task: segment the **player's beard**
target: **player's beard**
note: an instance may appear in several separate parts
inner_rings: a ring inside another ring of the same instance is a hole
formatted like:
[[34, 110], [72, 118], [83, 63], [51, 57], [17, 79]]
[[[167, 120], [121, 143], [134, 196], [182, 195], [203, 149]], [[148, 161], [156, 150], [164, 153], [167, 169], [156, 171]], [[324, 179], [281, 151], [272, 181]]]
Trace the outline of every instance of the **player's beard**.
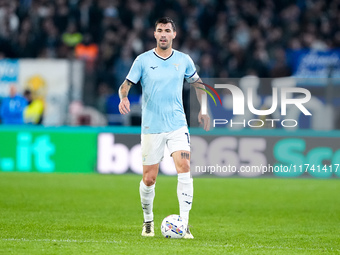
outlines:
[[158, 44], [159, 48], [161, 48], [163, 50], [165, 50], [171, 47], [172, 41], [168, 41], [167, 43], [162, 45], [160, 39]]

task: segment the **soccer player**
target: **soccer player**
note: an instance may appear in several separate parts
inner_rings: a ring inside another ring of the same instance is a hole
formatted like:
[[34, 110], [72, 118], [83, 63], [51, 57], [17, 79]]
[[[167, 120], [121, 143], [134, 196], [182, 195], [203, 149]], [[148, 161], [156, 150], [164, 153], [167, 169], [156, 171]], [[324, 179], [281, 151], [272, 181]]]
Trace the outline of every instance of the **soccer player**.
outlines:
[[[153, 205], [155, 194], [155, 184], [159, 169], [159, 164], [163, 157], [166, 144], [174, 161], [178, 176], [177, 194], [180, 208], [180, 215], [187, 225], [189, 221], [189, 213], [191, 209], [193, 197], [193, 180], [190, 175], [190, 138], [183, 108], [182, 96], [183, 84], [184, 79], [196, 87], [204, 88], [196, 71], [194, 63], [189, 56], [172, 48], [172, 42], [176, 35], [176, 28], [174, 22], [167, 16], [156, 21], [154, 34], [157, 44], [156, 48], [139, 55], [135, 60], [125, 80], [119, 89], [120, 102], [119, 107], [120, 114], [127, 114], [130, 110], [130, 103], [127, 97], [130, 87], [140, 81], [142, 88], [142, 131], [141, 140], [143, 167], [143, 177], [140, 183], [140, 195], [144, 218], [142, 236], [154, 236]], [[203, 115], [201, 110], [198, 117], [205, 130], [210, 130], [210, 118], [208, 114]], [[200, 89], [195, 89], [199, 102], [206, 93]], [[188, 227], [184, 238], [191, 239], [194, 238]]]

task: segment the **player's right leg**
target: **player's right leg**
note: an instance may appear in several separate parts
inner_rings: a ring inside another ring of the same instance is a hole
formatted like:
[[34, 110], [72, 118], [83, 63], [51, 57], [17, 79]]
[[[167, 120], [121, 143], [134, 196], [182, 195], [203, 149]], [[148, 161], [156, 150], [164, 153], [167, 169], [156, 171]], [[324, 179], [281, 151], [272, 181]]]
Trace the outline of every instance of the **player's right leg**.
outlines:
[[140, 183], [140, 193], [141, 203], [143, 211], [144, 219], [142, 234], [142, 236], [154, 236], [154, 232], [153, 211], [153, 203], [155, 195], [155, 183], [158, 172], [159, 164], [156, 164], [152, 165], [144, 165], [143, 168], [143, 178], [141, 182]]
[[155, 184], [159, 169], [159, 163], [162, 159], [164, 155], [165, 140], [163, 134], [142, 134], [142, 139], [141, 143], [142, 147], [143, 173], [143, 178], [140, 184], [140, 189], [139, 187], [142, 209], [143, 209], [144, 221], [143, 225], [142, 236], [154, 236], [153, 208], [153, 203], [155, 195]]

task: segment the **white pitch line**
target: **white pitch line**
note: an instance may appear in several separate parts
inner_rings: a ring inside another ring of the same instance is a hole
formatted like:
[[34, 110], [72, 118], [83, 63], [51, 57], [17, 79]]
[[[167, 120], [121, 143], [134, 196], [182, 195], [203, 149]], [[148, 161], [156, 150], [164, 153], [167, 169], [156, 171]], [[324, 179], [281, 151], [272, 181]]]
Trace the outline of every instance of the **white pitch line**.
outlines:
[[[261, 246], [263, 245], [253, 246], [238, 245], [228, 244], [223, 245], [221, 244], [213, 244], [204, 243], [200, 244], [195, 244], [195, 246], [203, 246], [231, 248], [255, 249], [265, 249], [288, 250], [292, 250], [315, 251], [333, 251], [339, 252], [340, 250], [339, 249], [327, 248], [309, 248], [293, 247], [271, 246]], [[28, 242], [55, 242], [78, 243], [102, 243], [115, 244], [122, 243], [127, 244], [130, 243], [125, 241], [105, 240], [100, 241], [96, 240], [86, 240], [64, 239], [32, 239], [18, 238], [20, 239], [12, 238], [1, 238], [0, 241], [5, 241]], [[137, 244], [140, 242], [135, 242], [133, 243]]]
[[[28, 239], [22, 238], [18, 239], [12, 238], [8, 238], [6, 239], [2, 238], [1, 241], [5, 241], [30, 242], [59, 242], [78, 243], [123, 243], [122, 241], [118, 241], [112, 240], [111, 241], [107, 240], [98, 241], [96, 240], [83, 240], [65, 239], [58, 239], [60, 240], [54, 239]], [[125, 241], [124, 243], [126, 243]]]
[[292, 247], [273, 246], [261, 246], [263, 245], [253, 246], [238, 245], [228, 244], [223, 245], [215, 244], [209, 244], [205, 243], [207, 244], [201, 244], [201, 246], [223, 247], [228, 248], [235, 248], [254, 249], [268, 249], [287, 250], [296, 250], [315, 251], [340, 251], [339, 249], [327, 248], [310, 248]]

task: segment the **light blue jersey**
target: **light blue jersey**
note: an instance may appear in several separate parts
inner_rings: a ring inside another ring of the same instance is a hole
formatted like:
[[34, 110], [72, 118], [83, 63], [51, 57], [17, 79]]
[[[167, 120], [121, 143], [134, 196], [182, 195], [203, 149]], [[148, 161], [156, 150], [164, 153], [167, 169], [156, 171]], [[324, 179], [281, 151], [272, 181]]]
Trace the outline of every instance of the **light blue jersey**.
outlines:
[[170, 56], [165, 59], [159, 56], [153, 49], [138, 56], [135, 60], [126, 79], [135, 84], [140, 80], [142, 87], [142, 134], [163, 133], [173, 131], [187, 125], [183, 107], [182, 96], [183, 84], [185, 78], [189, 82], [195, 82], [198, 78], [194, 63], [188, 55], [174, 49]]

